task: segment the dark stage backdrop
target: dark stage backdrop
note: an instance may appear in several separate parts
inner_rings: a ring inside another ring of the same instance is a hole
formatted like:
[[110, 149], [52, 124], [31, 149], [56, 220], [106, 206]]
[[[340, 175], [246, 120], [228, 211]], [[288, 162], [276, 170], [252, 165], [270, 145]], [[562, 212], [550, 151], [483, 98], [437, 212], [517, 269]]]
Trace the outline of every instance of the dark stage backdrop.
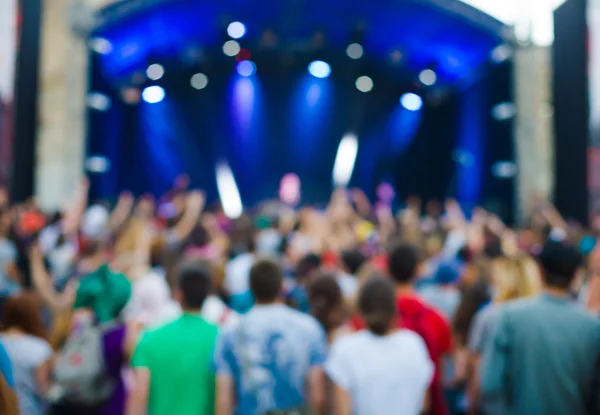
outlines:
[[[367, 95], [354, 88], [355, 71], [336, 73], [326, 81], [308, 77], [305, 67], [259, 66], [258, 74], [251, 79], [237, 78], [232, 68], [210, 71], [207, 89], [196, 91], [189, 86], [189, 76], [167, 66], [165, 78], [160, 81], [166, 92], [166, 98], [161, 103], [129, 105], [122, 102], [115, 90], [103, 77], [96, 58], [92, 57], [91, 89], [108, 94], [112, 100], [112, 107], [106, 112], [90, 111], [88, 154], [106, 156], [111, 162], [111, 171], [91, 177], [93, 198], [113, 199], [119, 191], [127, 189], [139, 194], [148, 192], [159, 195], [169, 189], [178, 173], [189, 173], [192, 186], [206, 189], [210, 201], [216, 199], [215, 164], [220, 160], [226, 160], [233, 170], [244, 204], [248, 206], [276, 195], [281, 177], [288, 172], [297, 173], [302, 182], [303, 202], [327, 202], [332, 188], [332, 171], [339, 142], [346, 132], [355, 132], [359, 138], [359, 152], [350, 185], [361, 187], [372, 197], [378, 184], [384, 179], [395, 185], [401, 198], [415, 194], [426, 200], [455, 197], [466, 185], [468, 202], [478, 203], [492, 195], [506, 203], [506, 213], [512, 209], [512, 179], [497, 186], [490, 172], [493, 162], [513, 154], [510, 127], [495, 125], [490, 118], [491, 106], [506, 99], [502, 94], [509, 90], [510, 64], [495, 67], [499, 74], [483, 78], [468, 89], [450, 94], [437, 105], [425, 105], [419, 113], [410, 113], [399, 106], [399, 96], [413, 88], [411, 84], [394, 83], [383, 78], [374, 78], [375, 88]], [[457, 146], [476, 152], [477, 162], [458, 175], [460, 168], [452, 157]], [[503, 82], [501, 95], [496, 90], [498, 81]]]

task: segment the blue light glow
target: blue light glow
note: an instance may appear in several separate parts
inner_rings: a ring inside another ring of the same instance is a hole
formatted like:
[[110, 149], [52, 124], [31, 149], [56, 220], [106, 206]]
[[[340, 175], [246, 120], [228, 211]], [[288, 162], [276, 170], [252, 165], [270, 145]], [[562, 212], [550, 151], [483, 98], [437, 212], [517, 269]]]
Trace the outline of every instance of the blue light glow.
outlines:
[[313, 76], [319, 78], [328, 78], [331, 73], [331, 68], [329, 64], [323, 61], [314, 61], [309, 64], [308, 69], [309, 73]]
[[256, 65], [251, 61], [242, 61], [237, 64], [237, 65], [236, 69], [238, 74], [241, 76], [245, 77], [249, 77], [255, 74], [256, 70]]
[[412, 93], [406, 93], [401, 96], [400, 101], [401, 105], [406, 109], [410, 111], [417, 111], [421, 109], [423, 105], [422, 99], [419, 95]]
[[245, 34], [246, 32], [246, 28], [244, 24], [240, 22], [236, 21], [229, 24], [228, 29], [227, 27], [227, 32], [230, 37], [234, 39], [238, 39], [242, 38]]
[[163, 88], [155, 85], [156, 86], [150, 86], [145, 88], [142, 93], [142, 97], [145, 102], [152, 104], [161, 102], [165, 96], [165, 92]]

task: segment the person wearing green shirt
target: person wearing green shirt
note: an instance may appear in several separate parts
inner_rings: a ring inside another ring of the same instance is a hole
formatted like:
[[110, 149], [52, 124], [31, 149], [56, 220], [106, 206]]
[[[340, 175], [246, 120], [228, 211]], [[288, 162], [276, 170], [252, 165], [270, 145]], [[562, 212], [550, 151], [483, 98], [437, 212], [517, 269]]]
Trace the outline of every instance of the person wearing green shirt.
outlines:
[[543, 269], [544, 293], [540, 296], [508, 302], [500, 312], [490, 352], [484, 355], [481, 370], [481, 391], [486, 398], [493, 399], [501, 406], [497, 411], [503, 415], [583, 415], [600, 414], [600, 390], [597, 385], [599, 373], [597, 364], [600, 353], [600, 319], [589, 314], [569, 297], [569, 288], [581, 263], [578, 252], [573, 248], [560, 242], [550, 241], [544, 247], [538, 259]]
[[134, 370], [135, 385], [129, 396], [127, 415], [214, 415], [215, 385], [215, 377], [212, 365], [212, 359], [217, 333], [217, 327], [203, 319], [200, 314], [205, 299], [211, 291], [211, 275], [207, 268], [198, 262], [182, 265], [179, 271], [179, 286], [174, 295], [181, 305], [184, 312], [181, 317], [170, 323], [145, 332], [132, 357], [131, 365]]

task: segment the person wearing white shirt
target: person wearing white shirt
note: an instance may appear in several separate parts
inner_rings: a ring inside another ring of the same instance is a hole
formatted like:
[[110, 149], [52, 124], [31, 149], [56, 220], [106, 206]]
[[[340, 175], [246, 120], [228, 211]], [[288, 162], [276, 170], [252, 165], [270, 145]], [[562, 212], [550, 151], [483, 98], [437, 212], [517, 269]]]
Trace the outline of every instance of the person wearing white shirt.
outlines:
[[427, 390], [432, 380], [434, 372], [434, 365], [430, 358], [425, 344], [419, 335], [409, 330], [398, 330], [396, 323], [396, 302], [392, 283], [382, 278], [374, 278], [366, 283], [359, 295], [359, 310], [368, 328], [340, 338], [333, 344], [324, 367], [327, 374], [334, 384], [334, 414], [339, 415], [419, 415], [427, 404]]

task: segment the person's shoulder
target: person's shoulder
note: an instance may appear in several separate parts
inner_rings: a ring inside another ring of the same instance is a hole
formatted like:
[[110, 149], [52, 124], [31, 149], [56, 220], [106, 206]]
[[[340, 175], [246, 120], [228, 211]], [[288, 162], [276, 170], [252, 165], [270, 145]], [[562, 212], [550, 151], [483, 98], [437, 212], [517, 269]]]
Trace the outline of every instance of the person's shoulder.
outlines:
[[29, 354], [34, 354], [38, 355], [47, 356], [51, 353], [52, 349], [51, 345], [47, 340], [37, 337], [29, 335], [24, 335], [21, 339], [21, 345], [19, 346], [22, 352]]
[[421, 348], [427, 350], [426, 344], [420, 335], [415, 332], [411, 330], [399, 330], [391, 335], [395, 343], [401, 344], [404, 346], [412, 348]]
[[291, 320], [295, 323], [300, 327], [309, 330], [319, 330], [321, 327], [319, 322], [311, 315], [292, 308], [293, 307], [284, 306], [282, 309], [284, 314], [286, 315], [287, 319]]

